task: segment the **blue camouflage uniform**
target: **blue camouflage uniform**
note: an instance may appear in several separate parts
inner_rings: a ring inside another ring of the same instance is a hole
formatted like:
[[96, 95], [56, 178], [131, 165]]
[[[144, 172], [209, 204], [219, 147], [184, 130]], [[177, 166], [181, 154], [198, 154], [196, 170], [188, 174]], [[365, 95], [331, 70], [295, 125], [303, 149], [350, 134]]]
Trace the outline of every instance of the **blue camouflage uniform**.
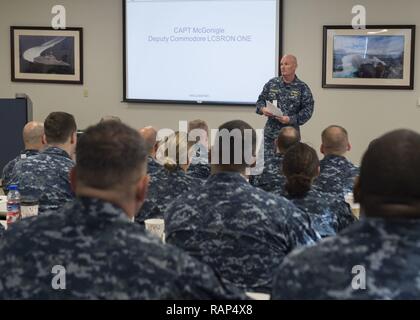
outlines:
[[18, 162], [32, 156], [39, 154], [39, 150], [27, 149], [23, 151], [22, 150], [21, 154], [6, 164], [3, 169], [2, 178], [2, 183], [5, 190], [9, 183], [13, 178], [13, 171], [16, 164]]
[[268, 192], [273, 192], [273, 191], [277, 192], [282, 189], [286, 180], [285, 176], [283, 175], [282, 168], [282, 164], [284, 156], [283, 154], [275, 153], [272, 157], [268, 157], [264, 162], [264, 168], [262, 174], [253, 176], [252, 180], [250, 179], [252, 185]]
[[[233, 288], [224, 288], [211, 269], [169, 245], [165, 246], [153, 237], [148, 235], [136, 224], [131, 222], [123, 210], [113, 204], [94, 198], [80, 197], [59, 211], [17, 222], [0, 243], [0, 299], [225, 299], [241, 299], [244, 295]], [[54, 290], [52, 284], [59, 284], [63, 282], [52, 279], [59, 274], [52, 272], [54, 266], [61, 266], [65, 268], [65, 290]]]
[[[402, 219], [364, 218], [345, 230], [335, 237], [324, 240], [319, 245], [303, 250], [297, 250], [289, 255], [278, 270], [274, 281], [272, 298], [279, 299], [420, 299], [419, 264], [420, 266], [420, 219]], [[365, 289], [361, 287], [365, 279]]]
[[4, 236], [3, 235], [5, 231], [5, 229], [3, 225], [1, 223], [0, 225], [0, 238]]
[[310, 88], [302, 81], [297, 76], [296, 75], [295, 78], [291, 83], [285, 83], [282, 77], [276, 77], [270, 80], [264, 87], [262, 92], [259, 96], [256, 105], [256, 113], [262, 114], [261, 109], [266, 106], [266, 101], [270, 101], [277, 100], [278, 104], [284, 115], [290, 117], [290, 124], [283, 124], [273, 117], [269, 117], [264, 128], [264, 154], [271, 154], [274, 150], [273, 145], [274, 141], [278, 136], [280, 129], [286, 126], [292, 126], [299, 130], [299, 127], [307, 122], [311, 118], [314, 107], [314, 100]]
[[205, 180], [210, 176], [211, 172], [211, 166], [209, 163], [208, 149], [202, 143], [196, 143], [192, 148], [192, 154], [191, 163], [187, 170], [187, 174], [193, 177]]
[[187, 175], [188, 175], [192, 177], [205, 180], [206, 179], [211, 175], [211, 168], [210, 164], [197, 163], [195, 164], [190, 164], [189, 168], [188, 166]]
[[270, 292], [272, 284], [272, 271], [292, 249], [299, 246], [312, 244], [319, 239], [317, 234], [308, 229], [307, 221], [304, 213], [299, 210], [286, 199], [269, 194], [250, 185], [242, 175], [232, 172], [224, 172], [211, 175], [202, 187], [194, 189], [190, 192], [172, 202], [165, 213], [165, 225], [166, 241], [177, 246], [212, 267], [227, 282], [247, 291]]
[[174, 171], [170, 171], [163, 167], [150, 175], [150, 182], [146, 200], [135, 219], [138, 223], [143, 224], [145, 219], [163, 218], [165, 210], [170, 202], [177, 197], [185, 192], [191, 191], [202, 183], [200, 180], [187, 175], [179, 166]]
[[158, 170], [162, 169], [162, 165], [157, 162], [153, 157], [149, 156], [147, 158], [148, 168], [147, 170], [148, 174], [153, 174]]
[[356, 217], [352, 213], [350, 207], [342, 199], [330, 194], [323, 193], [315, 188], [311, 188], [303, 197], [290, 197], [286, 191], [282, 194], [291, 201], [296, 206], [301, 210], [309, 214], [311, 223], [311, 227], [319, 233], [322, 238], [336, 235], [337, 233], [356, 221]]
[[74, 194], [71, 189], [69, 175], [70, 171], [74, 165], [74, 161], [70, 157], [67, 152], [57, 147], [49, 147], [39, 154], [31, 157], [24, 161], [18, 162], [14, 170], [14, 178], [12, 182], [18, 184], [22, 199], [23, 198], [39, 199], [39, 215], [49, 210], [56, 210], [63, 206], [74, 198]]
[[353, 192], [353, 188], [354, 182], [355, 177], [359, 175], [359, 168], [353, 164], [343, 156], [333, 155], [326, 155], [320, 162], [320, 176], [316, 179], [314, 184], [321, 190], [328, 193], [336, 193], [344, 195], [349, 192]]

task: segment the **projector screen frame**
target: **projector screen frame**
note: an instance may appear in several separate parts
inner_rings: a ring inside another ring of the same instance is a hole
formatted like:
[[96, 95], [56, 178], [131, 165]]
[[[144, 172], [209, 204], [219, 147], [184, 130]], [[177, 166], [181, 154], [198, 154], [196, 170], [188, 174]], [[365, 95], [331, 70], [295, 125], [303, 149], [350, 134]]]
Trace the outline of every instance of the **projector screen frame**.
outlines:
[[[254, 107], [255, 103], [230, 102], [214, 101], [202, 101], [198, 100], [194, 101], [190, 100], [178, 100], [144, 99], [135, 99], [127, 98], [127, 51], [126, 52], [127, 43], [126, 34], [127, 36], [126, 23], [126, 0], [122, 0], [123, 20], [123, 88], [123, 97], [122, 102], [127, 103], [143, 103], [158, 104], [199, 105], [205, 106], [209, 105], [216, 106], [214, 105], [227, 106], [249, 106]], [[283, 54], [283, 0], [275, 0], [278, 1], [278, 37], [277, 41], [278, 51], [278, 57], [281, 58]], [[280, 66], [277, 60], [276, 63], [276, 76], [280, 75]]]

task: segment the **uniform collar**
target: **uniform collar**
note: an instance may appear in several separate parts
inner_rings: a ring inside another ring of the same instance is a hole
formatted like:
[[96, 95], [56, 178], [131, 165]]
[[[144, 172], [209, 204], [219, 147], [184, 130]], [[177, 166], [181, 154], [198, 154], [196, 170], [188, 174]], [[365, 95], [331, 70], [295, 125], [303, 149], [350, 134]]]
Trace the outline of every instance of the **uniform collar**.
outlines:
[[21, 157], [24, 156], [28, 157], [31, 156], [39, 154], [39, 151], [35, 149], [26, 149], [21, 152]]
[[346, 157], [344, 156], [337, 155], [331, 154], [327, 155], [323, 158], [323, 160], [328, 161], [334, 160], [335, 159], [345, 161], [347, 161]]
[[27, 155], [31, 154], [35, 154], [39, 153], [39, 150], [33, 149], [26, 149], [22, 151], [21, 154], [27, 154]]
[[300, 201], [304, 199], [307, 199], [311, 194], [311, 190], [307, 191], [304, 195], [300, 197], [292, 196], [289, 194], [287, 190], [283, 190], [282, 194], [281, 195], [289, 200]]
[[300, 81], [298, 77], [297, 76], [296, 74], [295, 77], [293, 81], [291, 82], [285, 82], [283, 76], [280, 77], [281, 81], [284, 85], [291, 85], [295, 84]]
[[212, 182], [216, 182], [220, 181], [230, 183], [243, 183], [247, 184], [248, 182], [246, 177], [241, 174], [237, 172], [223, 171], [225, 172], [219, 172], [210, 176], [207, 181], [210, 183]]
[[415, 230], [420, 230], [420, 219], [416, 218], [411, 219], [407, 218], [393, 218], [371, 217], [366, 217], [364, 214], [359, 220], [358, 224], [371, 226], [372, 228], [379, 229], [385, 229], [385, 232], [381, 232], [381, 236], [391, 237], [392, 236], [399, 238], [403, 236], [408, 236], [408, 233], [414, 231], [414, 235], [419, 233]]
[[43, 154], [54, 155], [62, 156], [66, 158], [71, 159], [71, 158], [68, 153], [64, 150], [58, 147], [48, 147], [42, 152]]
[[131, 221], [126, 214], [121, 208], [114, 204], [110, 202], [101, 199], [89, 197], [81, 196], [83, 197], [77, 197], [74, 201], [74, 206], [78, 209], [74, 210], [74, 214], [80, 213], [85, 217], [97, 218], [102, 221], [107, 220], [122, 220]]

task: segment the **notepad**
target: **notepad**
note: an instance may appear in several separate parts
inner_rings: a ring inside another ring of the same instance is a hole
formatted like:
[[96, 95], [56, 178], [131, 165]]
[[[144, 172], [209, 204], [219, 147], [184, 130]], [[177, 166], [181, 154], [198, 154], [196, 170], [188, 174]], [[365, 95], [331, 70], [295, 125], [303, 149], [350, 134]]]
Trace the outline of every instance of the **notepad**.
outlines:
[[274, 100], [272, 104], [270, 101], [266, 101], [266, 105], [267, 111], [274, 115], [275, 116], [279, 117], [283, 116], [283, 114], [281, 110], [277, 107], [277, 100]]

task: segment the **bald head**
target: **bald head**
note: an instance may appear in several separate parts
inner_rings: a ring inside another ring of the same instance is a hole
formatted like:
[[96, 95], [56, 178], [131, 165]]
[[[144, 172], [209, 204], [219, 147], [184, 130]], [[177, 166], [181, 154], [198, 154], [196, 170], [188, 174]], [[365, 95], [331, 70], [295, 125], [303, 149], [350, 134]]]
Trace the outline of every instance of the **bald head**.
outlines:
[[295, 73], [297, 66], [297, 59], [295, 56], [290, 54], [285, 54], [282, 58], [280, 62], [280, 68], [281, 74], [284, 80], [284, 81], [289, 82], [293, 81], [295, 77]]
[[332, 125], [323, 130], [321, 138], [322, 138], [322, 142], [321, 151], [324, 155], [332, 154], [341, 156], [345, 154], [350, 149], [350, 145], [348, 139], [348, 135], [347, 131], [342, 126]]
[[115, 121], [119, 123], [122, 123], [121, 119], [119, 117], [110, 115], [105, 115], [107, 116], [103, 116], [100, 120], [100, 123], [110, 121]]
[[420, 135], [414, 131], [408, 130], [395, 130], [380, 137], [372, 142], [369, 146], [362, 159], [358, 189], [358, 199], [365, 211], [366, 215], [379, 215], [386, 211], [387, 207], [391, 207], [392, 215], [397, 216], [411, 207], [416, 215], [420, 217], [420, 189], [419, 185], [420, 177]]
[[140, 134], [143, 138], [145, 140], [147, 149], [150, 155], [154, 155], [155, 151], [156, 144], [157, 132], [152, 126], [149, 126], [139, 129], [139, 132]]
[[284, 61], [288, 61], [288, 62], [297, 66], [297, 60], [296, 56], [295, 56], [291, 54], [287, 54], [283, 56], [281, 60]]
[[290, 126], [282, 128], [279, 132], [279, 134], [277, 140], [276, 140], [278, 151], [283, 154], [284, 153], [292, 146], [298, 142], [300, 142], [300, 134], [298, 130], [293, 127]]
[[42, 138], [44, 134], [44, 126], [43, 124], [39, 122], [32, 121], [27, 123], [24, 127], [23, 132], [23, 140], [25, 145], [25, 149], [40, 150], [43, 148]]

